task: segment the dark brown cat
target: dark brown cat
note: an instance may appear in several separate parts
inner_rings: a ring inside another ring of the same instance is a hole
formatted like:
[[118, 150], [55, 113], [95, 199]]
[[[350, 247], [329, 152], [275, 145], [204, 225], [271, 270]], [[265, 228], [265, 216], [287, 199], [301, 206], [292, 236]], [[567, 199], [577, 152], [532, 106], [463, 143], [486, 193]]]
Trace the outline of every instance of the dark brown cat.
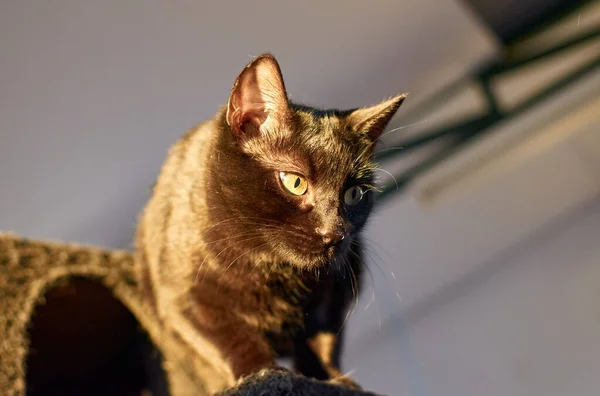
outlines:
[[294, 355], [297, 370], [306, 376], [354, 384], [339, 372], [340, 338], [349, 305], [358, 289], [362, 264], [360, 232], [367, 220], [373, 204], [373, 149], [378, 138], [404, 99], [403, 94], [375, 106], [345, 111], [331, 110], [323, 111], [289, 102], [278, 63], [270, 54], [263, 54], [247, 65], [235, 82], [228, 103], [215, 117], [190, 131], [172, 147], [138, 227], [136, 252], [139, 265], [138, 270], [166, 331], [173, 332], [199, 354], [208, 358], [229, 385], [241, 377], [274, 366], [277, 356]]

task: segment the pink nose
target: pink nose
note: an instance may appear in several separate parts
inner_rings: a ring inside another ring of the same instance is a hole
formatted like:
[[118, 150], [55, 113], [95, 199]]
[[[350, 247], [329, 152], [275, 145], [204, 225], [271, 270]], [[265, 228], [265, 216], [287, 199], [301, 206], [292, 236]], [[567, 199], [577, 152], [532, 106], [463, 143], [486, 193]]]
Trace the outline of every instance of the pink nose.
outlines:
[[318, 235], [321, 236], [323, 243], [327, 245], [332, 245], [344, 239], [344, 233], [340, 231], [336, 230], [330, 230], [318, 228], [314, 229]]

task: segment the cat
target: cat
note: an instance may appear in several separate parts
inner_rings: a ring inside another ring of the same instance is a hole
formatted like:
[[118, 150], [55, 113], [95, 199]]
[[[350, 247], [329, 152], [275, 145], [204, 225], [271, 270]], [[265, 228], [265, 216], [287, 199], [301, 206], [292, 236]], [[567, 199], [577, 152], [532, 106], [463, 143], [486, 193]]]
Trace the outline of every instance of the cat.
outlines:
[[363, 267], [360, 236], [374, 204], [374, 146], [405, 97], [404, 93], [373, 106], [346, 110], [321, 110], [289, 101], [279, 64], [272, 54], [267, 53], [254, 58], [235, 80], [226, 106], [221, 107], [216, 116], [192, 129], [171, 147], [146, 206], [141, 214], [136, 234], [135, 250], [138, 275], [165, 331], [173, 332], [198, 354], [208, 359], [229, 384], [266, 368], [277, 368], [276, 357], [293, 355], [295, 369], [303, 375], [360, 388], [354, 381], [340, 372], [340, 357], [344, 323], [350, 306], [358, 291]]

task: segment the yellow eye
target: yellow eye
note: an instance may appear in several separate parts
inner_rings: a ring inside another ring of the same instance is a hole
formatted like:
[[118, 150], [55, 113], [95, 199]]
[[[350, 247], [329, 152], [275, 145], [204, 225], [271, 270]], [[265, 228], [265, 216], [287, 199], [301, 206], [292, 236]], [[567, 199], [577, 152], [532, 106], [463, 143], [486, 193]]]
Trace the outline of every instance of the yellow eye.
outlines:
[[307, 180], [303, 177], [299, 175], [292, 173], [284, 172], [280, 172], [279, 175], [283, 186], [285, 190], [294, 195], [299, 196], [305, 194], [307, 190], [308, 186]]

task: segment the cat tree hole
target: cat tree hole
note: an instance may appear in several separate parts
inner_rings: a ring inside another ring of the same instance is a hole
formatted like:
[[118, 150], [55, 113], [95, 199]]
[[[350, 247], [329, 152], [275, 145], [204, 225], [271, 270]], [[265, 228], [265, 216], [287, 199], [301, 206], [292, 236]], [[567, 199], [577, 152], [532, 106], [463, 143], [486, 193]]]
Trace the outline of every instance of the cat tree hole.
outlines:
[[26, 362], [27, 372], [27, 396], [42, 396], [59, 395], [64, 396], [97, 395], [126, 396], [140, 395], [147, 390], [154, 396], [167, 395], [164, 376], [160, 364], [160, 356], [130, 311], [101, 284], [89, 280], [77, 278], [57, 285], [44, 295], [45, 303], [37, 306], [29, 326], [30, 346]]

